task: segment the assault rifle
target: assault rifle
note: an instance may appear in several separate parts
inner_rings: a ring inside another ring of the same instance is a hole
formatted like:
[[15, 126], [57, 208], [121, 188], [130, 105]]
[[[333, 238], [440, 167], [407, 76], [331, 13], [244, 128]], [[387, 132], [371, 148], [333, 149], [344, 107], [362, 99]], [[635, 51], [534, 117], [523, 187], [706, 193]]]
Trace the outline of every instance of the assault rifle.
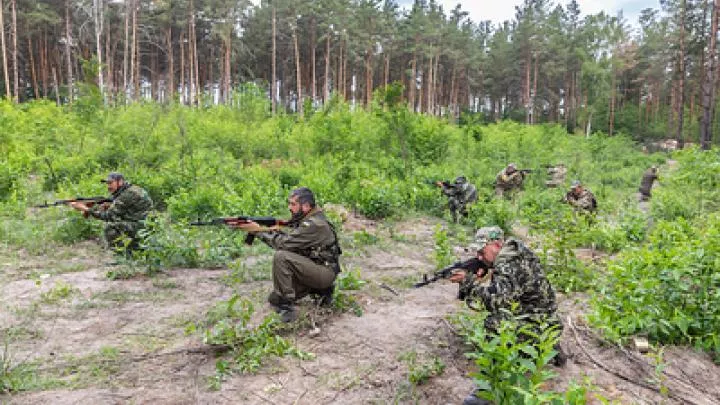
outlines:
[[433, 275], [429, 277], [428, 274], [423, 274], [423, 280], [413, 285], [416, 288], [422, 287], [442, 279], [446, 279], [452, 276], [456, 270], [464, 270], [473, 273], [477, 273], [479, 269], [483, 269], [483, 274], [485, 274], [489, 268], [484, 262], [477, 258], [472, 258], [464, 262], [460, 261], [437, 271]]
[[[288, 226], [289, 221], [267, 216], [258, 217], [246, 216], [238, 216], [234, 217], [225, 217], [215, 218], [208, 221], [197, 221], [189, 223], [192, 226], [206, 226], [227, 225], [232, 226], [245, 224], [250, 222], [254, 222], [263, 227], [270, 229], [274, 227]], [[252, 245], [255, 238], [255, 233], [248, 233], [244, 242], [247, 245]]]
[[437, 180], [426, 180], [425, 183], [430, 185], [434, 185], [438, 187], [453, 187], [453, 184], [448, 180], [441, 180], [443, 181]]
[[110, 198], [99, 196], [97, 197], [77, 197], [73, 199], [56, 200], [56, 201], [49, 203], [47, 201], [43, 204], [33, 206], [33, 208], [46, 208], [54, 206], [66, 205], [75, 202], [81, 202], [88, 206], [92, 206], [98, 204], [111, 203], [113, 200]]
[[536, 170], [532, 169], [519, 169], [518, 171], [524, 174], [532, 173]]

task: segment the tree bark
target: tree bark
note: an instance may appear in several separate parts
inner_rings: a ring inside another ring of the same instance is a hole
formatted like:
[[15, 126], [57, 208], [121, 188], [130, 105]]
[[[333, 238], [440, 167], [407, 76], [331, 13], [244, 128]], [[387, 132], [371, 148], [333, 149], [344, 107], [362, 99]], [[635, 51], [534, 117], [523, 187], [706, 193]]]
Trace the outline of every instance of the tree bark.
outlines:
[[276, 56], [277, 52], [276, 35], [276, 9], [274, 5], [272, 8], [272, 46], [271, 67], [272, 71], [271, 76], [272, 76], [271, 89], [271, 102], [272, 114], [275, 115], [277, 108], [277, 79]]
[[297, 32], [297, 21], [293, 23], [292, 30], [292, 36], [294, 48], [295, 61], [296, 77], [297, 100], [296, 105], [296, 110], [300, 116], [303, 116], [303, 99], [302, 92], [301, 73], [301, 69], [299, 47]]
[[65, 0], [65, 32], [66, 52], [67, 74], [68, 101], [71, 105], [73, 101], [73, 81], [72, 58], [71, 52], [72, 48], [71, 14], [70, 11], [70, 0]]
[[700, 135], [700, 142], [702, 150], [708, 150], [711, 148], [712, 134], [712, 129], [715, 100], [715, 87], [714, 83], [716, 64], [716, 43], [718, 31], [718, 16], [720, 9], [720, 0], [715, 0], [712, 9], [710, 40], [708, 48], [707, 67], [705, 70], [705, 75], [702, 86], [702, 93], [703, 115], [701, 120]]
[[167, 94], [168, 100], [172, 101], [174, 98], [175, 89], [174, 76], [174, 58], [173, 51], [172, 30], [172, 26], [167, 27], [166, 38], [167, 54], [168, 62], [167, 75], [168, 81]]
[[316, 86], [316, 26], [315, 17], [311, 17], [310, 28], [311, 32], [310, 35], [310, 42], [311, 64], [311, 94], [313, 103], [315, 102], [317, 97]]
[[330, 72], [330, 41], [331, 33], [330, 30], [327, 34], [326, 40], [325, 59], [325, 72], [324, 89], [323, 94], [324, 92], [324, 103], [327, 104], [329, 100], [330, 94], [329, 88]]
[[17, 0], [11, 0], [11, 14], [12, 22], [11, 27], [13, 42], [12, 60], [13, 68], [13, 82], [14, 94], [13, 99], [15, 103], [19, 103], [19, 77], [18, 56], [17, 33], [18, 33], [17, 26]]
[[40, 98], [36, 71], [35, 67], [34, 54], [30, 35], [28, 35], [27, 40], [28, 46], [28, 50], [31, 74], [32, 85], [35, 99], [39, 99]]
[[373, 79], [372, 56], [372, 47], [368, 46], [366, 49], [365, 60], [365, 91], [366, 95], [365, 100], [365, 106], [369, 109], [371, 105], [373, 85]]
[[685, 65], [684, 61], [685, 57], [685, 24], [686, 4], [686, 0], [682, 0], [681, 5], [680, 38], [679, 56], [678, 83], [678, 97], [677, 101], [678, 105], [678, 123], [676, 137], [678, 149], [683, 149], [684, 145], [684, 141], [683, 126], [684, 122], [685, 82]]
[[11, 94], [9, 76], [5, 38], [4, 20], [3, 13], [4, 8], [2, 0], [0, 0], [0, 43], [2, 54], [3, 63], [4, 81], [5, 91], [7, 99], [11, 99]]
[[95, 25], [95, 31], [96, 49], [98, 64], [98, 85], [100, 93], [104, 100], [105, 93], [103, 77], [103, 63], [101, 41], [101, 36], [103, 28], [103, 22], [104, 18], [103, 9], [103, 0], [94, 0], [94, 13], [93, 13]]

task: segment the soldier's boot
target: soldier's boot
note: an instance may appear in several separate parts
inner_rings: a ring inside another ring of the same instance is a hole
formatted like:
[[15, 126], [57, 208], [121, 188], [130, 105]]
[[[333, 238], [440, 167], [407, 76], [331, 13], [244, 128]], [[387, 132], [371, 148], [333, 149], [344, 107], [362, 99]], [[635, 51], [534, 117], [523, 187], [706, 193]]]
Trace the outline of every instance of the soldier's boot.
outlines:
[[317, 302], [319, 306], [324, 307], [331, 307], [333, 302], [333, 296], [335, 288], [334, 282], [332, 285], [325, 289], [318, 291], [318, 298]]
[[297, 318], [297, 312], [294, 307], [293, 302], [279, 295], [273, 291], [268, 295], [268, 301], [273, 308], [275, 312], [279, 314], [282, 322], [287, 323], [294, 322]]
[[554, 346], [554, 349], [558, 352], [552, 360], [553, 365], [557, 367], [564, 367], [567, 361], [567, 356], [565, 352], [563, 350], [560, 344], [559, 343]]
[[473, 394], [468, 395], [463, 401], [462, 405], [492, 405], [494, 404], [490, 401], [483, 399], [480, 398], [476, 396], [476, 393], [471, 393]]

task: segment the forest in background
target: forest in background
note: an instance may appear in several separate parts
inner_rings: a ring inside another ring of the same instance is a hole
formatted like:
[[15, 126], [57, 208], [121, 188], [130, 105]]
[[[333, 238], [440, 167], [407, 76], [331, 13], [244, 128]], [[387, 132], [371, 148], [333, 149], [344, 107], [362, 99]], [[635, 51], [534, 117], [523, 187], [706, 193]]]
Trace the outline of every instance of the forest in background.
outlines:
[[716, 119], [718, 0], [663, 0], [656, 9], [643, 9], [637, 22], [603, 12], [585, 16], [576, 1], [525, 0], [512, 20], [497, 24], [470, 20], [460, 5], [448, 11], [432, 0], [418, 0], [404, 9], [394, 0], [285, 0], [252, 2], [247, 0], [65, 0], [61, 1], [1, 0], [2, 95], [17, 101], [45, 98], [70, 106], [82, 93], [81, 82], [94, 82], [105, 103], [113, 105], [142, 100], [174, 101], [197, 106], [238, 103], [249, 82], [271, 99], [272, 113], [288, 111], [301, 113], [328, 104], [334, 95], [356, 106], [370, 106], [375, 90], [395, 81], [404, 85], [403, 100], [411, 111], [483, 122], [507, 119], [528, 123], [561, 123], [570, 133], [579, 130], [630, 134], [634, 139], [675, 138], [681, 148], [685, 141], [711, 146]]

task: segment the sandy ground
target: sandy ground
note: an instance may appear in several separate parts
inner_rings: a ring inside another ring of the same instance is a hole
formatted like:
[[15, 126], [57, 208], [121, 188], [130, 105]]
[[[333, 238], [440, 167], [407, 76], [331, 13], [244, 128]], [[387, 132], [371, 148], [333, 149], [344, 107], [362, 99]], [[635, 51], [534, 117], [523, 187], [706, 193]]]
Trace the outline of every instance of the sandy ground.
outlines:
[[[379, 243], [350, 250], [343, 261], [348, 269], [359, 269], [367, 284], [354, 295], [363, 306], [363, 315], [322, 313], [307, 302], [300, 309], [316, 322], [320, 333], [311, 333], [303, 327], [285, 336], [301, 349], [315, 354], [315, 359], [302, 361], [291, 357], [271, 360], [256, 374], [228, 376], [218, 390], [211, 390], [208, 381], [215, 373], [215, 355], [191, 350], [203, 346], [200, 335], [185, 333], [186, 324], [205, 319], [207, 310], [236, 291], [261, 304], [270, 288], [269, 280], [238, 284], [226, 282], [231, 270], [174, 269], [157, 276], [112, 281], [106, 278], [108, 257], [90, 242], [78, 245], [70, 255], [54, 252], [44, 257], [32, 257], [20, 252], [1, 252], [0, 271], [0, 329], [9, 339], [13, 363], [39, 361], [41, 374], [66, 383], [59, 387], [40, 385], [40, 389], [0, 397], [1, 403], [22, 404], [217, 404], [378, 404], [395, 403], [458, 404], [474, 387], [468, 375], [471, 364], [462, 354], [465, 349], [453, 332], [447, 316], [463, 309], [455, 298], [456, 287], [444, 281], [414, 290], [411, 282], [432, 269], [432, 229], [437, 220], [417, 219], [395, 224], [393, 239], [370, 221], [350, 218], [345, 233], [366, 229], [380, 236]], [[705, 355], [686, 348], [669, 347], [664, 351], [665, 372], [657, 373], [651, 357], [601, 343], [583, 321], [587, 300], [583, 295], [561, 296], [561, 312], [567, 323], [561, 343], [571, 357], [564, 369], [553, 368], [558, 375], [550, 385], [561, 390], [571, 382], [589, 378], [599, 396], [622, 403], [720, 403], [720, 369]], [[409, 353], [424, 361], [439, 359], [445, 366], [443, 373], [418, 386], [408, 382]], [[66, 284], [73, 291], [67, 298], [53, 300], [47, 292]], [[660, 394], [653, 384], [659, 377], [669, 393]], [[271, 310], [260, 304], [259, 318]], [[113, 362], [98, 354], [114, 352]], [[592, 395], [588, 397], [591, 403], [601, 403]], [[388, 284], [397, 294], [380, 287]]]

